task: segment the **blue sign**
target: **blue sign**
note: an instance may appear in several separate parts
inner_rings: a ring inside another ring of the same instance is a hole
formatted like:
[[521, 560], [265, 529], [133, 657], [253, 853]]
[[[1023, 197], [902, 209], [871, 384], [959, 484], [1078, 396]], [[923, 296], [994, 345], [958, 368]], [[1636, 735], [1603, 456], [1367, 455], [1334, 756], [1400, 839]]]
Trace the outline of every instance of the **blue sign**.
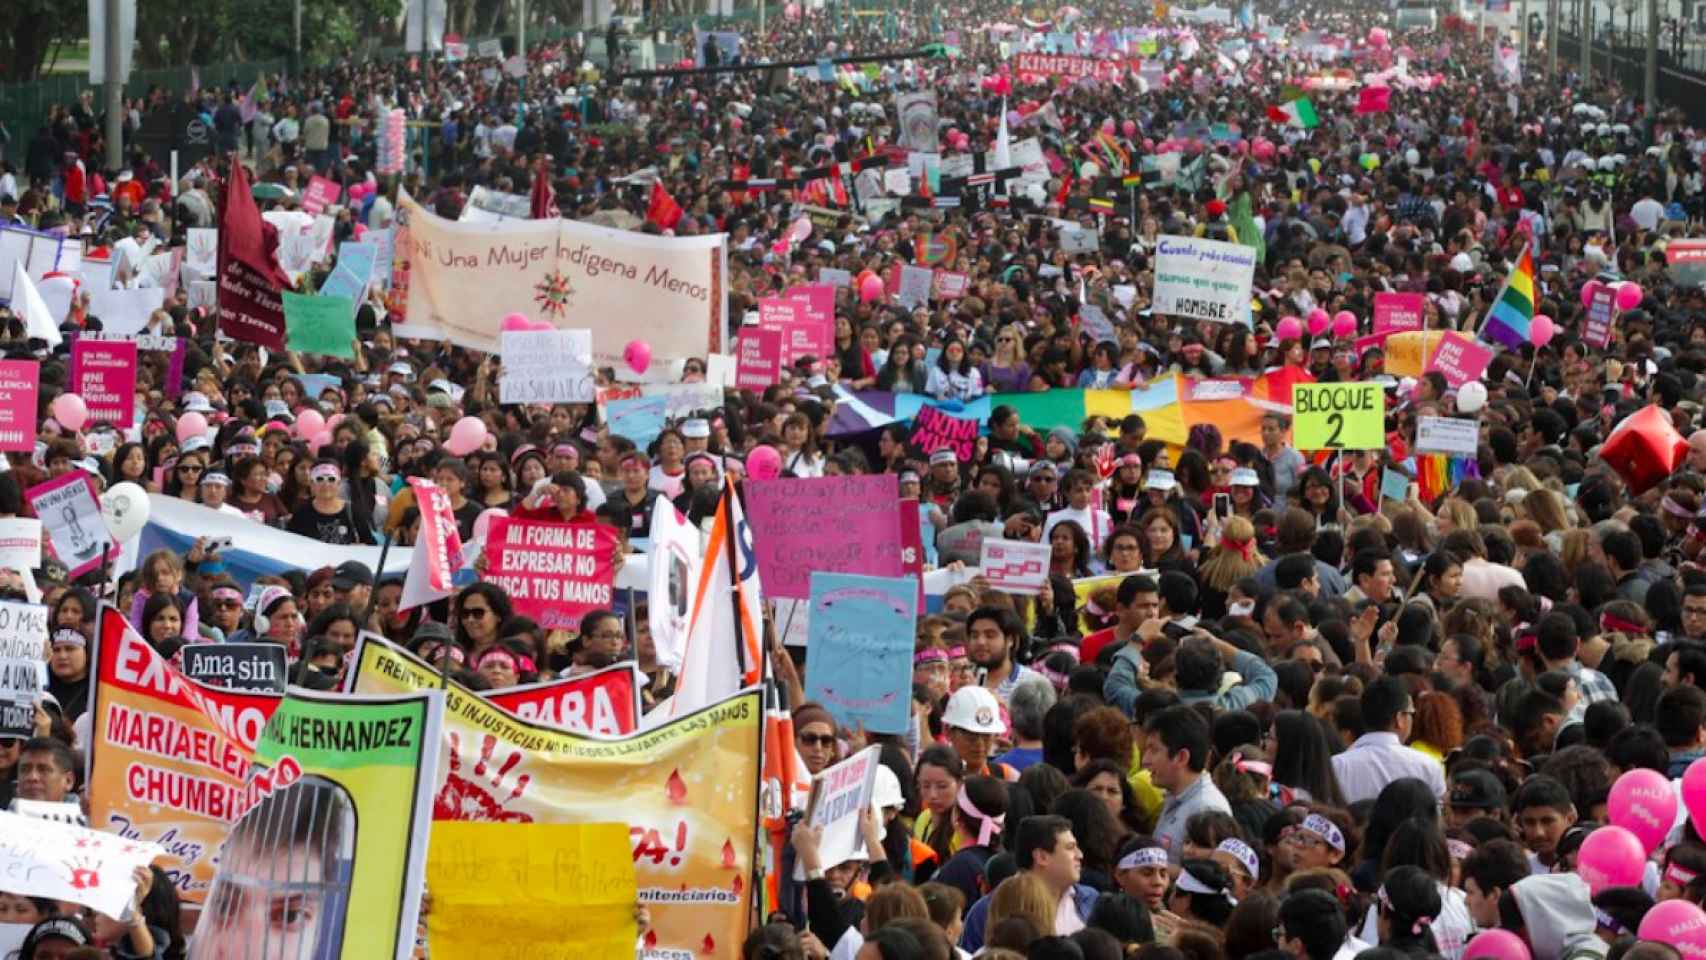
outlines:
[[868, 733], [904, 734], [910, 717], [912, 660], [916, 634], [918, 584], [916, 579], [812, 572], [810, 584], [806, 697], [823, 704], [840, 725], [852, 730], [861, 724]]

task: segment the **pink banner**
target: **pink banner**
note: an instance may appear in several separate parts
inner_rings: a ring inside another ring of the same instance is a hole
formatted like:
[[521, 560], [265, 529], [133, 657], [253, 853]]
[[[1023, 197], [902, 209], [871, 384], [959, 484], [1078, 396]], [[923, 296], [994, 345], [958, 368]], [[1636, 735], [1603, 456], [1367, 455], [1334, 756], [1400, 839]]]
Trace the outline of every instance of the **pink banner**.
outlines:
[[0, 360], [0, 452], [26, 452], [33, 451], [36, 433], [40, 370], [40, 362], [32, 360]]
[[1426, 295], [1418, 293], [1400, 293], [1382, 292], [1376, 294], [1374, 302], [1373, 332], [1379, 334], [1422, 329]]
[[810, 575], [814, 571], [896, 577], [903, 575], [897, 480], [894, 474], [813, 478], [784, 478], [767, 481], [746, 481], [747, 517], [765, 591], [771, 596], [810, 600]]
[[1595, 292], [1589, 304], [1583, 327], [1582, 340], [1592, 349], [1603, 350], [1608, 347], [1612, 336], [1612, 330], [1617, 312], [1615, 304], [1616, 289], [1602, 284]]
[[1087, 57], [1033, 53], [1021, 53], [1015, 58], [1014, 65], [1016, 72], [1036, 76], [1059, 76], [1071, 79], [1092, 78], [1103, 80], [1118, 79], [1126, 68], [1136, 69], [1140, 66], [1138, 60], [1104, 60]]
[[1480, 379], [1493, 357], [1493, 350], [1454, 332], [1445, 332], [1425, 370], [1441, 372], [1450, 387], [1454, 389], [1468, 382]]
[[782, 330], [747, 327], [741, 330], [737, 343], [737, 359], [736, 388], [743, 389], [762, 390], [778, 381], [781, 369], [783, 334]]
[[303, 211], [311, 215], [319, 215], [328, 207], [338, 202], [342, 193], [342, 187], [336, 182], [324, 177], [316, 175], [312, 177], [303, 191], [300, 204]]
[[136, 341], [99, 341], [79, 338], [73, 343], [69, 389], [83, 399], [88, 409], [90, 422], [111, 424], [120, 429], [127, 429], [134, 424], [138, 347]]
[[535, 619], [546, 629], [577, 629], [583, 615], [597, 609], [611, 609], [613, 602], [613, 561], [618, 539], [614, 528], [604, 524], [576, 524], [523, 520], [508, 517], [492, 519], [485, 548], [486, 570], [483, 578], [503, 588], [513, 600], [515, 612]]

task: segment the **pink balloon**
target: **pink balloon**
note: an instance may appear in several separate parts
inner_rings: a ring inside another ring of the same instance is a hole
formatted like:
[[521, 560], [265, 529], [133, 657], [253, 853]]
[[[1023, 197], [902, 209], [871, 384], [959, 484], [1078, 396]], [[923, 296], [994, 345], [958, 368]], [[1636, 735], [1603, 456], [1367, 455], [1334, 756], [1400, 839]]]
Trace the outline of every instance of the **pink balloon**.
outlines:
[[443, 443], [444, 449], [456, 456], [466, 456], [479, 449], [486, 438], [487, 430], [483, 421], [476, 417], [466, 416], [455, 423], [448, 438]]
[[1286, 316], [1280, 320], [1275, 329], [1275, 337], [1279, 340], [1301, 339], [1303, 334], [1303, 323], [1297, 316]]
[[64, 393], [56, 397], [51, 406], [52, 417], [63, 427], [73, 432], [81, 429], [88, 419], [89, 414], [85, 401], [76, 393]]
[[1317, 307], [1308, 312], [1307, 318], [1310, 336], [1319, 336], [1326, 331], [1330, 323], [1329, 314], [1323, 308]]
[[1677, 948], [1685, 957], [1699, 955], [1694, 950], [1684, 949], [1685, 945], [1695, 947], [1706, 941], [1706, 911], [1684, 899], [1675, 899], [1658, 903], [1642, 918], [1637, 933], [1638, 939], [1668, 944]]
[[1469, 941], [1462, 955], [1462, 960], [1531, 960], [1531, 954], [1527, 945], [1519, 935], [1503, 929], [1490, 929], [1478, 934]]
[[650, 364], [652, 353], [649, 343], [642, 340], [632, 340], [625, 346], [623, 355], [625, 361], [636, 374], [644, 374]]
[[781, 458], [779, 452], [769, 445], [759, 445], [746, 457], [746, 468], [749, 478], [756, 480], [770, 480], [778, 478], [781, 471]]
[[311, 453], [317, 455], [322, 448], [328, 445], [332, 442], [332, 436], [331, 431], [322, 429], [313, 435], [308, 441], [308, 445]]
[[531, 329], [531, 320], [524, 314], [517, 312], [506, 315], [502, 320], [501, 331], [520, 332]]
[[509, 512], [502, 508], [488, 508], [479, 514], [474, 522], [472, 531], [475, 539], [483, 542], [487, 539], [492, 521], [498, 518], [505, 518], [509, 516]]
[[1648, 855], [1664, 841], [1675, 820], [1679, 800], [1666, 777], [1652, 769], [1639, 768], [1628, 771], [1618, 778], [1611, 790], [1608, 802], [1608, 819], [1614, 825], [1634, 833]]
[[1333, 333], [1335, 337], [1342, 339], [1349, 338], [1355, 335], [1358, 329], [1358, 319], [1351, 311], [1341, 311], [1333, 318]]
[[295, 431], [297, 436], [304, 439], [313, 437], [325, 429], [326, 425], [323, 415], [319, 411], [309, 408], [301, 411], [297, 416], [295, 423]]
[[208, 424], [205, 418], [201, 413], [192, 411], [184, 414], [177, 421], [175, 433], [177, 439], [180, 444], [195, 436], [205, 436]]
[[1639, 307], [1644, 297], [1644, 293], [1639, 285], [1633, 282], [1622, 283], [1617, 289], [1616, 298], [1616, 304], [1619, 309], [1625, 311], [1633, 310]]
[[1114, 133], [1115, 129], [1115, 122], [1112, 118], [1108, 118], [1103, 121], [1101, 128], [1103, 132], [1110, 134]]
[[1537, 315], [1531, 320], [1530, 331], [1530, 341], [1537, 348], [1543, 347], [1552, 340], [1556, 332], [1554, 321], [1548, 315]]
[[1583, 841], [1578, 854], [1578, 873], [1588, 884], [1593, 895], [1609, 887], [1638, 885], [1642, 880], [1646, 856], [1641, 840], [1628, 830], [1618, 826], [1604, 826], [1595, 830]]
[[1706, 824], [1706, 758], [1695, 761], [1687, 768], [1682, 779], [1681, 790], [1682, 800], [1691, 821], [1698, 826]]
[[861, 283], [859, 291], [861, 303], [866, 303], [874, 301], [882, 297], [884, 293], [884, 284], [881, 278], [874, 274], [865, 278]]
[[1134, 120], [1128, 119], [1122, 122], [1121, 127], [1121, 131], [1124, 136], [1129, 139], [1135, 136], [1137, 132], [1137, 126]]
[[790, 225], [787, 236], [792, 243], [801, 243], [811, 235], [813, 227], [812, 223], [808, 217], [802, 216]]
[[1597, 292], [1601, 285], [1598, 280], [1591, 280], [1583, 286], [1580, 294], [1582, 303], [1584, 307], [1591, 306], [1593, 300]]

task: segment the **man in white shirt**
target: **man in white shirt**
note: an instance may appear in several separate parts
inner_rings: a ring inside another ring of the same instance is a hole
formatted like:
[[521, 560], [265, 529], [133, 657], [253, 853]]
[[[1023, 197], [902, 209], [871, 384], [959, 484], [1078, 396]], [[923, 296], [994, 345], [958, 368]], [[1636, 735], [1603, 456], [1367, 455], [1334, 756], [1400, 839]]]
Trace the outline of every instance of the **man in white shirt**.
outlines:
[[1631, 207], [1630, 216], [1642, 230], [1650, 232], [1655, 230], [1664, 217], [1665, 208], [1661, 202], [1649, 195], [1645, 195]]
[[1406, 745], [1414, 722], [1414, 706], [1405, 684], [1397, 677], [1385, 676], [1371, 683], [1361, 696], [1361, 715], [1367, 732], [1342, 753], [1332, 758], [1332, 766], [1347, 805], [1366, 799], [1374, 799], [1386, 785], [1397, 779], [1411, 777], [1425, 782], [1437, 797], [1443, 797], [1446, 790], [1441, 763]]

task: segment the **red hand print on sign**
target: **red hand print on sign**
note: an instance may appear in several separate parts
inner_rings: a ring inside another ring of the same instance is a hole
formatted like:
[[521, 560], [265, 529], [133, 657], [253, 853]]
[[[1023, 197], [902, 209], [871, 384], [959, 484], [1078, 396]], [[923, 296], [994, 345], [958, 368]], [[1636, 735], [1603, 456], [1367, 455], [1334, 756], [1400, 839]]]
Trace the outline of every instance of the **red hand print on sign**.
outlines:
[[532, 815], [523, 812], [504, 809], [508, 804], [522, 796], [531, 782], [530, 774], [522, 774], [515, 779], [513, 787], [502, 800], [506, 780], [522, 760], [521, 750], [512, 751], [496, 769], [489, 764], [497, 742], [495, 735], [485, 735], [482, 741], [480, 757], [468, 779], [461, 775], [460, 741], [457, 732], [450, 733], [449, 770], [444, 787], [439, 791], [434, 804], [434, 819], [513, 822], [533, 822]]

